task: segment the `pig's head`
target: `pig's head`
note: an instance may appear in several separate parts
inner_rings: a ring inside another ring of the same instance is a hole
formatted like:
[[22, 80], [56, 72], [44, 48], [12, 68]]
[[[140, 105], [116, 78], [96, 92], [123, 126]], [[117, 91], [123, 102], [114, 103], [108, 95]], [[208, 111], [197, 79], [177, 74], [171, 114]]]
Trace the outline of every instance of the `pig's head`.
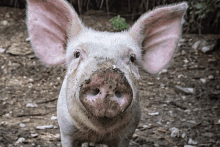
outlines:
[[150, 74], [155, 74], [168, 65], [177, 47], [178, 41], [181, 35], [182, 19], [184, 13], [187, 7], [186, 3], [159, 8], [145, 14], [127, 31], [118, 33], [101, 32], [95, 31], [84, 26], [73, 8], [64, 0], [28, 0], [28, 16], [27, 23], [32, 45], [37, 56], [47, 65], [54, 65], [66, 63], [67, 67], [67, 73], [66, 94], [68, 109], [76, 124], [80, 127], [83, 121], [87, 127], [97, 129], [97, 122], [99, 126], [107, 126], [113, 128], [118, 128], [116, 121], [122, 121], [121, 125], [125, 125], [129, 122], [133, 108], [138, 104], [138, 83], [139, 77], [138, 68], [140, 67]]

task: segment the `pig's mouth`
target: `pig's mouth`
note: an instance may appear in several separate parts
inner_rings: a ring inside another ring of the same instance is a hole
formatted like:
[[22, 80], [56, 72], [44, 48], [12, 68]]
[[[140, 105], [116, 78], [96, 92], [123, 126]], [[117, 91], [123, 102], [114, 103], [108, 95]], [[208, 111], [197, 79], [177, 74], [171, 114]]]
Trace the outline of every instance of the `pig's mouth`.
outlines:
[[85, 80], [81, 87], [79, 94], [80, 100], [83, 105], [88, 112], [89, 113], [95, 117], [103, 121], [105, 121], [114, 120], [117, 116], [117, 118], [123, 116], [123, 114], [130, 105], [132, 101], [133, 97], [133, 94], [132, 89], [126, 78], [123, 73], [118, 69], [100, 69], [92, 74], [89, 79]]

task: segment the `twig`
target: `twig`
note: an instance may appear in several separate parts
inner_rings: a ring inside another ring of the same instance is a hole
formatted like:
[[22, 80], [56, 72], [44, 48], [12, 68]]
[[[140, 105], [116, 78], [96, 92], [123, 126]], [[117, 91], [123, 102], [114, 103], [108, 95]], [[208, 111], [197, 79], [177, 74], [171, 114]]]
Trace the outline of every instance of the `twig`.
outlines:
[[51, 102], [57, 100], [59, 98], [56, 98], [52, 99], [48, 99], [37, 101], [36, 104], [39, 104]]
[[86, 8], [87, 8], [87, 12], [89, 9], [90, 0], [88, 0]]
[[131, 11], [130, 6], [130, 0], [128, 0], [128, 7], [129, 13]]
[[102, 0], [100, 5], [100, 9], [102, 9], [102, 7], [104, 0]]
[[162, 137], [169, 142], [174, 145], [176, 145], [176, 143], [175, 143], [166, 137], [155, 131], [154, 132], [154, 133], [160, 136], [161, 137]]
[[156, 130], [164, 133], [168, 133], [169, 131], [162, 129], [158, 129]]
[[198, 123], [191, 127], [191, 129], [196, 127], [202, 124], [202, 121]]
[[41, 113], [36, 113], [34, 114], [18, 114], [17, 117], [21, 117], [32, 116], [44, 116], [50, 113], [43, 113], [45, 114]]
[[78, 0], [78, 6], [80, 16], [81, 14], [81, 7], [82, 9], [81, 4], [81, 0]]
[[12, 141], [8, 139], [5, 135], [2, 134], [3, 137], [10, 143], [12, 143]]
[[183, 106], [181, 106], [172, 101], [167, 102], [165, 101], [161, 101], [158, 103], [162, 103], [169, 104], [175, 106], [184, 110], [188, 109], [187, 108]]
[[109, 11], [108, 0], [106, 0], [106, 5], [108, 17], [109, 19]]
[[179, 105], [172, 101], [169, 103], [167, 103], [177, 107], [183, 109], [184, 110], [188, 109], [186, 107], [182, 106]]

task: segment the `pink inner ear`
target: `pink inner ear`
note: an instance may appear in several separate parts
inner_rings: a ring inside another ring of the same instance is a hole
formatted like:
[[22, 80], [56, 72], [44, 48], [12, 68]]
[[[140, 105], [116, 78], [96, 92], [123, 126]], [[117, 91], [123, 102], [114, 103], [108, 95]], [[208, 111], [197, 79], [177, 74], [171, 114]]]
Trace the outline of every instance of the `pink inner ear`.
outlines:
[[148, 72], [153, 74], [157, 73], [165, 67], [170, 61], [177, 47], [177, 45], [181, 29], [180, 22], [181, 17], [180, 19], [179, 17], [178, 20], [175, 19], [171, 21], [165, 22], [160, 22], [162, 23], [157, 25], [160, 25], [156, 27], [150, 31], [148, 35], [143, 42], [143, 46], [145, 51], [145, 54], [143, 54], [143, 68]]
[[[65, 62], [65, 49], [69, 33], [70, 27], [74, 27], [74, 29], [81, 30], [81, 22], [78, 17], [76, 13], [72, 9], [64, 0], [47, 0], [45, 1], [41, 0], [28, 0], [28, 28], [32, 44], [36, 54], [43, 62], [49, 65], [53, 65], [60, 64]], [[77, 35], [76, 33], [72, 35]], [[74, 23], [70, 22], [74, 21]], [[69, 26], [73, 24], [73, 26]], [[80, 31], [76, 31], [77, 33]]]
[[145, 70], [150, 73], [153, 74], [157, 73], [161, 70], [166, 66], [167, 66], [171, 59], [177, 47], [177, 44], [181, 34], [181, 27], [182, 29], [181, 23], [182, 17], [184, 13], [187, 8], [187, 3], [180, 3], [182, 4], [164, 7], [156, 9], [153, 11], [144, 15], [134, 24], [129, 32], [129, 33], [134, 40], [138, 43], [142, 45], [143, 60], [141, 64], [144, 69]]

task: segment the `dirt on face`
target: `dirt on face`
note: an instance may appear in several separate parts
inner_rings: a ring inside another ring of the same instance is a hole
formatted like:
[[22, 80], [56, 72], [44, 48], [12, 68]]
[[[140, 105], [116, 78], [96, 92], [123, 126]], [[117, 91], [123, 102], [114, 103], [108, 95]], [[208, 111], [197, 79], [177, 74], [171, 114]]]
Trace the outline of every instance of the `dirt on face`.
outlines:
[[[180, 42], [179, 49], [175, 56], [171, 65], [167, 70], [163, 70], [160, 74], [152, 76], [140, 70], [141, 78], [139, 85], [139, 90], [141, 101], [142, 118], [136, 130], [129, 147], [156, 147], [163, 146], [168, 147], [189, 145], [193, 146], [208, 147], [220, 147], [220, 50], [215, 50], [207, 54], [192, 48], [191, 42], [203, 38], [207, 39], [212, 38], [220, 38], [218, 35], [199, 35], [184, 34], [183, 38]], [[48, 67], [42, 64], [32, 51], [28, 36], [25, 20], [25, 10], [12, 8], [2, 7], [0, 9], [0, 146], [4, 147], [9, 146], [21, 146], [26, 147], [33, 146], [44, 147], [48, 146], [52, 147], [61, 146], [59, 128], [56, 116], [56, 105], [62, 82], [66, 72], [65, 65], [59, 66]], [[88, 26], [100, 31], [114, 31], [107, 16], [90, 14], [81, 16], [84, 23]], [[185, 88], [185, 92], [178, 87]]]

